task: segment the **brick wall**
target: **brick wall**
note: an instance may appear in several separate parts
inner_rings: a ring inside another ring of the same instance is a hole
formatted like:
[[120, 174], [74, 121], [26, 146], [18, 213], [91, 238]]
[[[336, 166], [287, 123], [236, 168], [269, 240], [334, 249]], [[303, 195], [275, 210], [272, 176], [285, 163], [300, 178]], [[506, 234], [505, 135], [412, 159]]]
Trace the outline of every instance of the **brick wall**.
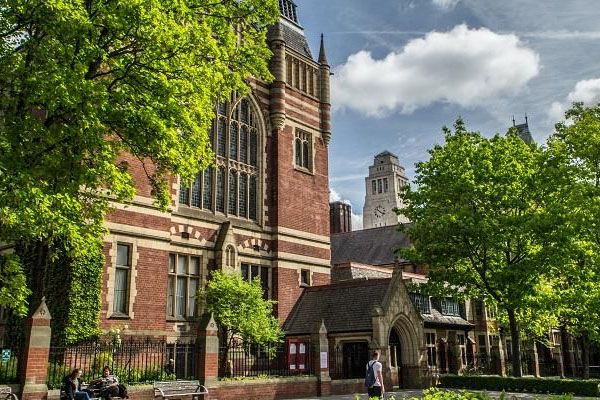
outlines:
[[105, 250], [106, 262], [105, 266], [101, 318], [101, 328], [107, 330], [113, 327], [121, 327], [126, 324], [130, 330], [163, 331], [167, 328], [166, 317], [167, 275], [169, 260], [169, 252], [137, 246], [138, 258], [135, 268], [136, 274], [130, 277], [135, 280], [136, 291], [133, 306], [133, 319], [127, 319], [107, 319], [108, 311], [107, 295], [112, 297], [112, 293], [108, 293], [108, 275], [107, 271], [111, 266], [111, 260], [107, 253], [112, 244], [105, 244]]
[[314, 168], [313, 175], [294, 169], [293, 144], [295, 132], [293, 128], [288, 125], [277, 136], [277, 189], [278, 225], [284, 227], [324, 236], [329, 236], [329, 201], [327, 148], [319, 138], [314, 139], [314, 151], [313, 158]]
[[304, 289], [299, 286], [299, 271], [285, 268], [277, 268], [275, 272], [276, 279], [274, 281], [276, 284], [276, 296], [277, 301], [276, 308], [276, 313], [281, 323], [285, 321]]
[[[253, 381], [219, 382], [213, 387], [209, 387], [209, 396], [204, 400], [265, 400], [288, 399], [318, 396], [318, 383], [316, 377], [308, 377], [306, 378], [272, 379], [261, 381]], [[153, 387], [149, 385], [133, 386], [128, 388], [129, 400], [154, 400], [154, 394]], [[48, 392], [48, 400], [59, 400], [60, 395], [58, 390], [53, 390]], [[191, 396], [181, 398], [184, 400], [191, 400]]]
[[366, 393], [363, 379], [348, 379], [346, 380], [335, 380], [331, 381], [331, 395], [352, 394], [362, 394]]

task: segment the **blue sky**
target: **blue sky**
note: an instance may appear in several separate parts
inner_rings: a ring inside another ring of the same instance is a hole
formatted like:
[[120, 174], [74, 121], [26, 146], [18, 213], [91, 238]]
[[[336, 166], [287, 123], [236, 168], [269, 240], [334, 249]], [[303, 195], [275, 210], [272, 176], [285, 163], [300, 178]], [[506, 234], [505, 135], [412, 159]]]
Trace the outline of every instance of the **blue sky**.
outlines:
[[351, 202], [356, 217], [355, 224], [360, 220], [364, 198], [364, 177], [375, 154], [387, 149], [397, 154], [412, 180], [415, 162], [427, 159], [427, 150], [442, 139], [441, 127], [452, 123], [460, 114], [470, 127], [487, 135], [506, 131], [514, 114], [519, 124], [527, 113], [532, 134], [537, 141], [544, 142], [565, 107], [573, 101], [600, 102], [600, 0], [501, 0], [297, 0], [300, 19], [316, 55], [320, 32], [325, 34], [328, 57], [335, 74], [332, 90], [333, 116], [333, 136], [330, 148], [330, 184], [333, 196]]

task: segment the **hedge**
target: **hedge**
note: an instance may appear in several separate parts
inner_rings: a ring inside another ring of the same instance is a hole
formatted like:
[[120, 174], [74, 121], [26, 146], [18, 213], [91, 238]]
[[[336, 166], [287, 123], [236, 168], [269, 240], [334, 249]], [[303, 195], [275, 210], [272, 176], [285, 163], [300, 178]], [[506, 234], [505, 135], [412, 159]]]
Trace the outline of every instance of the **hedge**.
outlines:
[[541, 378], [525, 377], [521, 378], [492, 376], [470, 376], [444, 375], [440, 377], [440, 387], [479, 390], [537, 393], [550, 394], [571, 394], [577, 396], [581, 396], [600, 397], [600, 380], [582, 380]]

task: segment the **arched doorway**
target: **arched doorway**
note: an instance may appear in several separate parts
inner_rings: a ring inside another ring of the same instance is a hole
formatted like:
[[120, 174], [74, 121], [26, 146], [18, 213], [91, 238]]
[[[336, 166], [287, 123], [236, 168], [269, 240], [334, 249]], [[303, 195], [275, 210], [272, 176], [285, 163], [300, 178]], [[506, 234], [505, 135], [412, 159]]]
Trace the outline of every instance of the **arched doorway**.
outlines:
[[402, 358], [400, 337], [398, 333], [395, 328], [392, 328], [390, 332], [389, 339], [389, 346], [390, 362], [392, 385], [402, 387]]

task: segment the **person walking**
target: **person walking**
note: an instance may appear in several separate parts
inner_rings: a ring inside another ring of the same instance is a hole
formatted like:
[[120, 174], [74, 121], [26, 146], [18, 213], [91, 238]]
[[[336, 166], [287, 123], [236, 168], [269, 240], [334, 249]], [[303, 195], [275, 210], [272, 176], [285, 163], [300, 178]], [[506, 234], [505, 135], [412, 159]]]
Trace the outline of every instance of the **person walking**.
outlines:
[[366, 372], [365, 385], [367, 388], [369, 399], [375, 399], [379, 400], [382, 399], [385, 391], [383, 382], [382, 369], [382, 365], [379, 361], [379, 351], [373, 351], [371, 360], [367, 364], [366, 368]]

